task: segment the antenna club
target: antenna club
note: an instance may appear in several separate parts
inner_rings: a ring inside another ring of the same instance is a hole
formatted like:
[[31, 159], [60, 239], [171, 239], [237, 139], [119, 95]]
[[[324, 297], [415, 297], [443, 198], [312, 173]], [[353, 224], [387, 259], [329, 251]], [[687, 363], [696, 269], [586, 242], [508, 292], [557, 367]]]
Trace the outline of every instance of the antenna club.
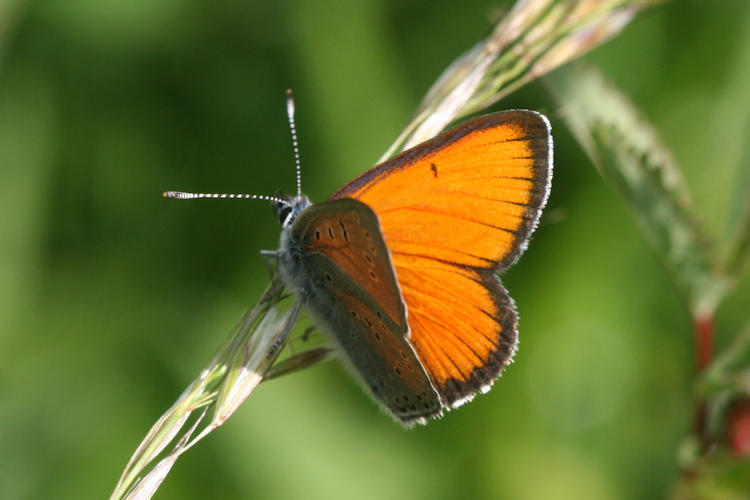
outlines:
[[187, 199], [195, 197], [192, 193], [188, 193], [176, 191], [166, 191], [161, 195], [165, 198], [183, 199]]
[[297, 191], [297, 198], [302, 197], [301, 186], [301, 171], [300, 164], [299, 149], [296, 131], [294, 114], [295, 112], [293, 94], [290, 88], [286, 91], [287, 101], [287, 109], [288, 119], [292, 140], [295, 164]]
[[293, 93], [291, 89], [288, 89], [286, 92], [287, 113], [290, 120], [293, 120], [295, 112], [295, 109]]

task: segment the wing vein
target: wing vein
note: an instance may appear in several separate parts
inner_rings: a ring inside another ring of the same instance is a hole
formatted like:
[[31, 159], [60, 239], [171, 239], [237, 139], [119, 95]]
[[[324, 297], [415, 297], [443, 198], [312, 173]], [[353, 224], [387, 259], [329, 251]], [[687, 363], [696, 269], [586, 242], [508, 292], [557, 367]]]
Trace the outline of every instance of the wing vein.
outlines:
[[[494, 339], [490, 337], [484, 332], [469, 324], [472, 329], [490, 343], [491, 345], [496, 346], [498, 342]], [[499, 324], [497, 317], [480, 307], [472, 306], [477, 310], [483, 313], [498, 326]], [[439, 282], [435, 280], [431, 280], [433, 286], [440, 287], [443, 291], [448, 293], [460, 301], [460, 297], [451, 290], [440, 286]], [[425, 294], [421, 293], [418, 289], [407, 285], [401, 285], [406, 290], [408, 290], [415, 295], [420, 295], [424, 296]], [[413, 310], [413, 312], [417, 312], [423, 316], [437, 322], [437, 319], [421, 310]]]
[[518, 235], [517, 231], [511, 229], [493, 225], [483, 221], [461, 216], [456, 214], [428, 207], [406, 206], [401, 206], [397, 207], [393, 207], [388, 209], [379, 210], [379, 214], [391, 213], [397, 211], [412, 211], [433, 214], [475, 223], [481, 225], [506, 232], [513, 235]]

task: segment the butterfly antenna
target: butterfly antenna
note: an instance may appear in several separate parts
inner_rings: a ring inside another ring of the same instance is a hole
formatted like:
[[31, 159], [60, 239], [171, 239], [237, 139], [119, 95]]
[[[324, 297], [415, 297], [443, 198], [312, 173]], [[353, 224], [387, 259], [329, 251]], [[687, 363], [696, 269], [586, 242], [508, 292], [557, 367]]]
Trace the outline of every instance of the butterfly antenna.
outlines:
[[[256, 199], [269, 201], [281, 204], [287, 206], [291, 206], [289, 201], [279, 197], [262, 195], [246, 194], [210, 193], [192, 193], [176, 191], [167, 191], [162, 194], [164, 198], [185, 199], [210, 198], [223, 199]], [[295, 110], [293, 94], [290, 88], [286, 93], [287, 99], [287, 114], [292, 137], [296, 173], [297, 195], [297, 199], [302, 198], [301, 185], [301, 170], [298, 143], [294, 118]]]
[[278, 197], [262, 195], [246, 194], [211, 193], [192, 193], [176, 191], [167, 191], [163, 193], [163, 197], [167, 198], [182, 199], [212, 198], [223, 199], [256, 199], [274, 202], [284, 205], [289, 205], [288, 201]]
[[295, 108], [293, 94], [291, 88], [286, 91], [287, 114], [292, 137], [293, 146], [296, 172], [297, 194], [298, 199], [302, 197], [301, 184], [301, 168], [300, 163], [299, 150], [294, 117], [295, 112]]

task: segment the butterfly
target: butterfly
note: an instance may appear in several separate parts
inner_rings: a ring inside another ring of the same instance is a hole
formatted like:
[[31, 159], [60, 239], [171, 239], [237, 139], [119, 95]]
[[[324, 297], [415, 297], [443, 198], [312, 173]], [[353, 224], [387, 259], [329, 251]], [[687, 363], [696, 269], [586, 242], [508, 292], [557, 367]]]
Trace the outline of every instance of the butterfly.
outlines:
[[[274, 253], [281, 278], [306, 306], [316, 324], [328, 334], [355, 376], [382, 407], [406, 427], [427, 422], [487, 391], [506, 365], [510, 363], [517, 348], [517, 315], [514, 302], [497, 277], [524, 252], [548, 197], [552, 174], [552, 140], [548, 119], [535, 111], [515, 110], [485, 115], [468, 121], [377, 166], [335, 191], [328, 200], [313, 204], [301, 193], [298, 168], [298, 194], [284, 198], [253, 195], [195, 195], [177, 192], [164, 193], [171, 197], [246, 197], [272, 200], [282, 227], [279, 249]], [[299, 166], [293, 102], [289, 93], [287, 104], [296, 158]]]

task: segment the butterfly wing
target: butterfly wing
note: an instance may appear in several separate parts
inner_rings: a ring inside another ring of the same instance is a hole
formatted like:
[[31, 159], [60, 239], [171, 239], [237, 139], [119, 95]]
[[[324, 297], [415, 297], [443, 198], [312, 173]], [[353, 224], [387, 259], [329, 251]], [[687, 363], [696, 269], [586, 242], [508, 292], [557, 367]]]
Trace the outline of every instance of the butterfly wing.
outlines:
[[548, 196], [552, 170], [552, 144], [548, 120], [540, 114], [529, 111], [511, 111], [479, 117], [409, 150], [362, 175], [333, 194], [332, 199], [353, 198], [366, 204], [377, 214], [407, 308], [411, 342], [433, 384], [446, 404], [456, 406], [489, 387], [515, 352], [517, 341], [515, 305], [495, 274], [514, 262], [524, 250]]
[[315, 204], [301, 212], [290, 229], [289, 243], [282, 254], [281, 262], [286, 276], [301, 292], [318, 322], [325, 324], [347, 356], [356, 373], [377, 400], [405, 424], [439, 415], [443, 405], [408, 340], [408, 326], [404, 304], [377, 218], [371, 209], [361, 202], [351, 199], [342, 199]]

